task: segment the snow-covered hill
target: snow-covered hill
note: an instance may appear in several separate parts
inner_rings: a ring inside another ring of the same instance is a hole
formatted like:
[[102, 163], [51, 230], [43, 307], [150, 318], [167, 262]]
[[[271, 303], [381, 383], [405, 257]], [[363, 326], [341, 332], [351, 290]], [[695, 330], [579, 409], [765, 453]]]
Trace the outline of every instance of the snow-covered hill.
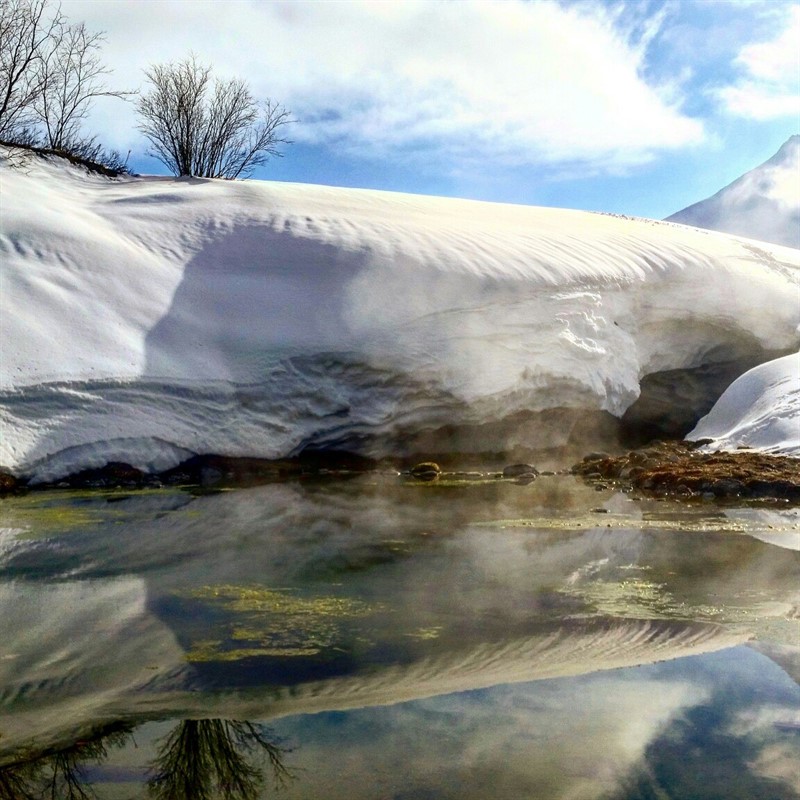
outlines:
[[788, 139], [775, 155], [763, 164], [749, 171], [715, 194], [668, 217], [670, 221], [800, 248], [800, 135], [794, 135]]
[[[34, 158], [21, 170], [0, 166], [2, 221], [0, 236], [0, 465], [41, 480], [118, 459], [146, 469], [164, 469], [195, 453], [281, 457], [309, 447], [343, 447], [372, 455], [431, 451], [498, 451], [559, 445], [592, 414], [621, 416], [638, 397], [644, 376], [707, 369], [717, 363], [752, 364], [798, 347], [800, 252], [659, 222], [572, 211], [285, 183], [99, 177], [57, 161]], [[547, 428], [531, 413], [542, 411], [558, 424]]]

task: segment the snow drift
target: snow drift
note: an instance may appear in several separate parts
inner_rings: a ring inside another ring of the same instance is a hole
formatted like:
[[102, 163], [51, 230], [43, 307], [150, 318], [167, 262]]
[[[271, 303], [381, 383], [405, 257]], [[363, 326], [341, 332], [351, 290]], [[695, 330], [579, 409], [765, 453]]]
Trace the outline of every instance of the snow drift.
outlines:
[[714, 439], [713, 446], [719, 449], [732, 449], [749, 446], [778, 453], [800, 453], [800, 353], [795, 353], [753, 368], [737, 379], [723, 394], [707, 416], [701, 419], [688, 438], [697, 440], [707, 438]]
[[749, 171], [711, 197], [690, 206], [667, 218], [671, 221], [800, 248], [800, 135], [794, 135], [788, 139], [775, 155], [763, 164]]
[[800, 251], [711, 234], [667, 223], [580, 212], [307, 185], [161, 178], [106, 179], [59, 162], [32, 158], [22, 170], [2, 165], [0, 464], [41, 481], [116, 459], [147, 469], [166, 469], [194, 453], [280, 457], [311, 447], [342, 447], [372, 455], [430, 449], [427, 433], [465, 429], [470, 435], [446, 439], [450, 451], [496, 451], [563, 444], [569, 425], [546, 430], [522, 415], [568, 409], [574, 420], [594, 412], [621, 417], [639, 395], [643, 377], [668, 371], [702, 369], [716, 363], [755, 364], [798, 347]]

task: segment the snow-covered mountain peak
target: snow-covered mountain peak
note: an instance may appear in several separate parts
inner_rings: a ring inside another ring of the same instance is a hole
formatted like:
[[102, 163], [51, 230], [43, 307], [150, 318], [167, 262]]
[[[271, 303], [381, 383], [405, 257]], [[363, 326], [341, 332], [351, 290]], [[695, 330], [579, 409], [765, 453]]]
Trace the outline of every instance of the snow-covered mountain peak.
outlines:
[[765, 163], [777, 163], [775, 164], [785, 163], [796, 166], [797, 165], [798, 153], [800, 150], [800, 134], [794, 134], [781, 146], [776, 154]]
[[772, 157], [759, 166], [749, 171], [715, 194], [668, 217], [668, 221], [705, 228], [789, 246], [800, 249], [800, 134], [790, 137]]

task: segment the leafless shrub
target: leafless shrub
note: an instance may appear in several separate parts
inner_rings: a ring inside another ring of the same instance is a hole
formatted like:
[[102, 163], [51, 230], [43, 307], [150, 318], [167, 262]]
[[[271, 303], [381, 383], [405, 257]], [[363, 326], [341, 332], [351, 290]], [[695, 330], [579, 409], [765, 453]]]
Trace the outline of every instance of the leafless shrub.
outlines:
[[151, 153], [176, 175], [232, 179], [249, 176], [255, 167], [263, 164], [272, 156], [280, 156], [279, 146], [290, 142], [281, 135], [285, 126], [291, 121], [289, 111], [273, 101], [258, 103], [253, 97], [246, 82], [237, 78], [226, 80], [212, 79], [211, 67], [201, 64], [193, 55], [180, 62], [154, 65], [145, 73], [152, 88], [139, 99], [140, 129], [152, 145]]

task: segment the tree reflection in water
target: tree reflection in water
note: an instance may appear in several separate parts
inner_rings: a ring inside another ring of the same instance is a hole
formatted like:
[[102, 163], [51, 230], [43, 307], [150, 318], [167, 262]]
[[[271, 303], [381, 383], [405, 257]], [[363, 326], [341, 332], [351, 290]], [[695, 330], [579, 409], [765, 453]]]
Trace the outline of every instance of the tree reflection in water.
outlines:
[[86, 777], [85, 770], [90, 763], [100, 764], [108, 758], [109, 750], [124, 747], [133, 732], [133, 725], [123, 722], [117, 722], [107, 726], [91, 730], [87, 735], [66, 748], [49, 750], [32, 757], [28, 756], [0, 768], [0, 800], [91, 800], [95, 796]]
[[[266, 726], [251, 722], [219, 719], [181, 720], [162, 741], [150, 766], [151, 777], [147, 783], [148, 796], [159, 800], [256, 800], [267, 781], [267, 772], [271, 771], [275, 789], [295, 777], [284, 763], [284, 757], [290, 750], [274, 739]], [[102, 764], [108, 757], [110, 750], [125, 746], [132, 737], [134, 726], [123, 721], [92, 731], [68, 747], [24, 756], [0, 768], [0, 800], [93, 800], [96, 796], [87, 775], [88, 766]]]
[[157, 800], [183, 800], [188, 797], [197, 800], [255, 800], [265, 783], [265, 771], [259, 763], [269, 762], [276, 786], [282, 785], [293, 776], [282, 761], [287, 750], [268, 738], [270, 732], [264, 726], [248, 722], [217, 719], [183, 720], [164, 739], [154, 763], [154, 774], [148, 783], [149, 792]]

